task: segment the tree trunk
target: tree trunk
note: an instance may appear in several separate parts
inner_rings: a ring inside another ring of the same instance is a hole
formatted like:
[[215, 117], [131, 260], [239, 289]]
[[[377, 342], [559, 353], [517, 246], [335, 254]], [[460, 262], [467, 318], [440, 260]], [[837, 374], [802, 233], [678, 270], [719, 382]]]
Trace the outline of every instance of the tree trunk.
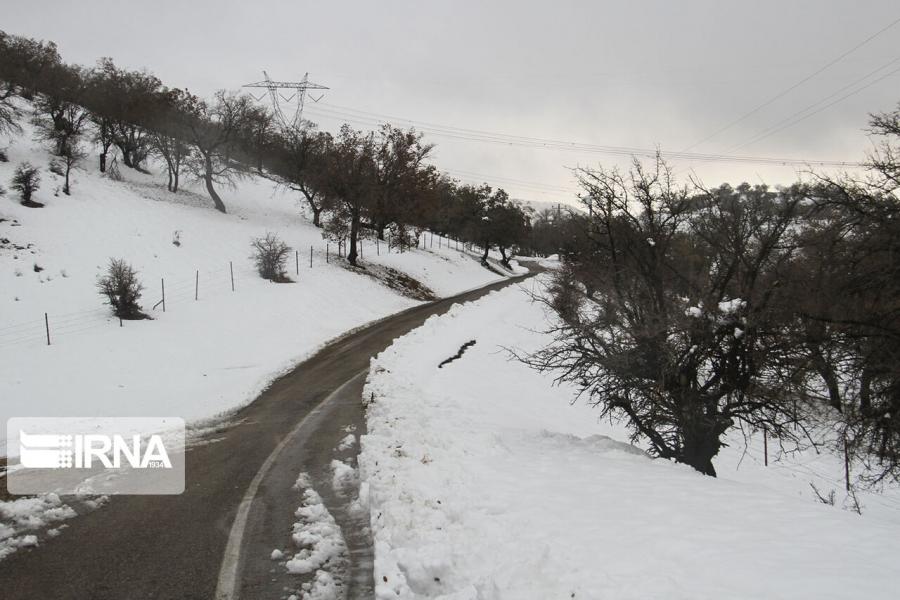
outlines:
[[490, 244], [486, 241], [484, 247], [484, 252], [482, 256], [481, 260], [483, 263], [487, 263], [488, 256], [490, 247]]
[[321, 228], [321, 219], [322, 207], [316, 205], [315, 198], [315, 193], [312, 193], [304, 187], [301, 191], [306, 199], [309, 206], [313, 214], [313, 226]]
[[63, 188], [63, 192], [67, 195], [71, 195], [70, 192], [70, 178], [71, 164], [67, 162], [66, 166], [65, 175], [65, 179]]
[[105, 173], [107, 165], [107, 151], [105, 150], [99, 154], [99, 168], [101, 173]]
[[719, 453], [718, 442], [712, 443], [708, 441], [698, 440], [686, 441], [677, 462], [683, 463], [706, 475], [712, 477], [716, 477], [716, 470], [712, 463], [712, 459]]
[[204, 176], [204, 180], [207, 191], [214, 203], [216, 210], [217, 210], [223, 213], [227, 213], [226, 207], [214, 188], [213, 183], [212, 176], [208, 174]]
[[357, 241], [360, 225], [360, 216], [358, 208], [354, 208], [352, 211], [351, 225], [349, 239], [350, 237], [350, 245], [347, 257], [349, 263], [355, 267], [357, 264]]
[[174, 193], [177, 193], [179, 185], [179, 171], [175, 169], [174, 173], [172, 189], [171, 191]]
[[510, 269], [511, 269], [511, 266], [509, 262], [509, 258], [507, 257], [506, 252], [504, 247], [500, 246], [499, 249], [502, 258], [501, 263], [505, 268]]
[[377, 238], [382, 241], [386, 240], [385, 239], [385, 235], [386, 225], [384, 224], [378, 224], [374, 226], [377, 233]]
[[173, 183], [173, 178], [171, 165], [168, 165], [167, 174], [168, 175], [167, 190], [171, 192], [172, 191]]

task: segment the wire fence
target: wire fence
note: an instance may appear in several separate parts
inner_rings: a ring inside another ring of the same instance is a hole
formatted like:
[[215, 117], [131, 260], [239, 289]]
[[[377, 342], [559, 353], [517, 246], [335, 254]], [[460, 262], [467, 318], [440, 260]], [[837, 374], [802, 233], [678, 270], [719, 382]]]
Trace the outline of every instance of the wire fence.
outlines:
[[[241, 283], [251, 279], [257, 280], [261, 277], [255, 267], [230, 261], [216, 268], [195, 269], [191, 277], [163, 278], [157, 281], [144, 281], [143, 298], [146, 312], [155, 318], [186, 303], [199, 301], [241, 291]], [[18, 322], [0, 323], [0, 349], [30, 345], [54, 345], [59, 340], [107, 328], [124, 326], [124, 322], [114, 315], [110, 306], [98, 303], [98, 307], [64, 313], [48, 312], [40, 313], [32, 319]], [[416, 245], [398, 244], [389, 234], [385, 240], [371, 239], [359, 239], [357, 247], [359, 257], [363, 260], [389, 254], [400, 254], [416, 249], [466, 251], [466, 246], [462, 242], [426, 231], [421, 234]], [[325, 242], [318, 248], [312, 245], [301, 249], [295, 248], [286, 266], [288, 275], [292, 274], [302, 283], [302, 272], [322, 265], [345, 260], [348, 252], [347, 243], [343, 240]]]

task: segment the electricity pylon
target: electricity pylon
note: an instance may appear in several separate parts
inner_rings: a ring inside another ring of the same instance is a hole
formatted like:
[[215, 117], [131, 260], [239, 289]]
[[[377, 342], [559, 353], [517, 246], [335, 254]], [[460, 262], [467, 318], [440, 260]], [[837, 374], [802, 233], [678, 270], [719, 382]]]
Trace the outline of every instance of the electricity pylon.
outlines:
[[[265, 88], [272, 104], [274, 113], [285, 128], [298, 129], [302, 127], [302, 113], [309, 90], [326, 90], [331, 88], [308, 81], [308, 72], [300, 82], [273, 81], [268, 75], [266, 71], [263, 71], [265, 80], [244, 85], [243, 88]], [[281, 102], [290, 103], [296, 100], [296, 108], [291, 118], [286, 117], [282, 109]], [[260, 102], [267, 94], [263, 94], [258, 97], [251, 93], [252, 97]], [[294, 90], [288, 98], [280, 90]], [[317, 98], [309, 95], [310, 99], [317, 103], [323, 96], [321, 95]]]

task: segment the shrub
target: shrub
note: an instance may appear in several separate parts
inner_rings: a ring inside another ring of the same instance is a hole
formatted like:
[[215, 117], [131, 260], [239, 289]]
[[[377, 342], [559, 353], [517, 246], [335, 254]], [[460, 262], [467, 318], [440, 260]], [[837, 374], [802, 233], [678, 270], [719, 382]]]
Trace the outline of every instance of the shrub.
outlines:
[[261, 277], [268, 280], [278, 282], [286, 282], [291, 280], [286, 275], [285, 267], [291, 248], [272, 233], [267, 233], [265, 237], [254, 239], [251, 245], [254, 251], [252, 258]]
[[123, 319], [140, 319], [147, 318], [138, 303], [144, 289], [137, 277], [137, 272], [123, 259], [111, 259], [105, 276], [99, 278], [97, 284], [100, 294], [106, 297], [113, 310], [115, 315]]
[[4, 162], [2, 163], [8, 162], [7, 148], [0, 148], [0, 162]]
[[40, 171], [36, 168], [26, 162], [20, 164], [17, 168], [12, 179], [11, 188], [19, 192], [22, 199], [21, 203], [26, 206], [43, 206], [36, 202], [32, 201], [32, 195], [40, 187]]

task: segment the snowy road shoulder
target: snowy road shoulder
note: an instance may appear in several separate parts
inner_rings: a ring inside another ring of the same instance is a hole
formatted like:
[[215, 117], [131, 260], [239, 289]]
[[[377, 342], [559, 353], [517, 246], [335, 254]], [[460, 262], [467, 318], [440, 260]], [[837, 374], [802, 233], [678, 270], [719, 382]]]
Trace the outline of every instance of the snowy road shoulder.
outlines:
[[[361, 438], [360, 477], [368, 495], [375, 548], [375, 575], [377, 598], [529, 599], [554, 598], [889, 598], [900, 582], [894, 563], [900, 552], [900, 528], [896, 521], [855, 515], [778, 489], [778, 475], [764, 485], [704, 477], [686, 467], [650, 458], [626, 443], [622, 428], [597, 421], [597, 414], [581, 402], [570, 406], [572, 392], [512, 360], [502, 346], [533, 350], [542, 344], [543, 311], [517, 285], [429, 320], [373, 360], [364, 398], [371, 401], [367, 411], [368, 434]], [[477, 340], [459, 358], [439, 369], [438, 365], [471, 340]]]

